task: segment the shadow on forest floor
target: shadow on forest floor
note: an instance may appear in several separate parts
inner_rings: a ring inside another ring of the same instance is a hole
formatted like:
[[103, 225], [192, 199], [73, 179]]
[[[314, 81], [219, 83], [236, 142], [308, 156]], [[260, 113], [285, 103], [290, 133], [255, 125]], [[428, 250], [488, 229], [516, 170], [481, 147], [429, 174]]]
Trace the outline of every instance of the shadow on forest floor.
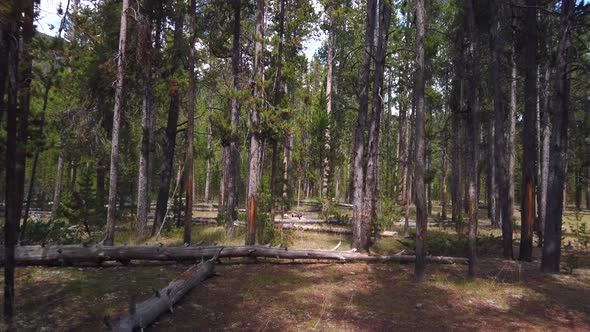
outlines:
[[[590, 277], [586, 275], [547, 276], [538, 274], [538, 263], [524, 263], [485, 258], [480, 261], [479, 279], [467, 279], [465, 266], [449, 265], [427, 266], [427, 282], [418, 285], [412, 281], [413, 264], [247, 264], [243, 265], [223, 264], [216, 268], [218, 275], [193, 290], [176, 306], [173, 314], [167, 313], [148, 329], [153, 331], [236, 330], [258, 331], [267, 330], [477, 330], [590, 330]], [[140, 300], [151, 295], [151, 288], [162, 287], [185, 269], [185, 265], [164, 265], [103, 268], [46, 268], [30, 267], [18, 269], [16, 309], [18, 313], [19, 330], [30, 331], [49, 330], [94, 331], [107, 330], [101, 321], [104, 316], [116, 317], [125, 312], [131, 295]]]

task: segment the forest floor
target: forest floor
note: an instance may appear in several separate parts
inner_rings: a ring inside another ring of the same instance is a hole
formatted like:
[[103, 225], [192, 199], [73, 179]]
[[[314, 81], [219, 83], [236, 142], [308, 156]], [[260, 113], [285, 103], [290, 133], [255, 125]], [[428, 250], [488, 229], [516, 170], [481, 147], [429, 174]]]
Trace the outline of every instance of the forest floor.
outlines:
[[[147, 330], [154, 331], [234, 330], [238, 331], [289, 330], [353, 331], [386, 330], [518, 330], [536, 331], [559, 330], [590, 331], [590, 250], [568, 249], [563, 256], [564, 273], [558, 276], [539, 274], [539, 249], [535, 248], [535, 260], [531, 263], [501, 260], [492, 245], [487, 254], [482, 254], [477, 279], [471, 280], [466, 277], [466, 267], [458, 265], [428, 265], [427, 281], [420, 285], [413, 282], [413, 264], [391, 264], [289, 263], [275, 264], [261, 260], [259, 264], [245, 264], [224, 260], [216, 268], [216, 275], [193, 290], [179, 302], [172, 314], [167, 313]], [[102, 318], [108, 315], [112, 321], [126, 312], [131, 297], [141, 300], [152, 294], [152, 288], [163, 287], [189, 266], [184, 264], [132, 264], [126, 267], [115, 265], [107, 267], [25, 267], [17, 268], [16, 291], [16, 317], [19, 331], [106, 331]], [[290, 233], [293, 243], [292, 248], [331, 248], [341, 241], [340, 251], [350, 249], [350, 236], [312, 233], [297, 231]], [[224, 229], [216, 226], [197, 226], [193, 235], [195, 239], [202, 239], [208, 244], [241, 244], [243, 240], [224, 241]], [[399, 239], [383, 238], [373, 246], [375, 253], [395, 253], [409, 248]], [[433, 251], [445, 250], [440, 243], [451, 239], [452, 230], [428, 229]], [[173, 245], [176, 234], [171, 231], [164, 240]], [[586, 214], [576, 222], [586, 222], [590, 216]], [[482, 227], [482, 234], [497, 232]]]

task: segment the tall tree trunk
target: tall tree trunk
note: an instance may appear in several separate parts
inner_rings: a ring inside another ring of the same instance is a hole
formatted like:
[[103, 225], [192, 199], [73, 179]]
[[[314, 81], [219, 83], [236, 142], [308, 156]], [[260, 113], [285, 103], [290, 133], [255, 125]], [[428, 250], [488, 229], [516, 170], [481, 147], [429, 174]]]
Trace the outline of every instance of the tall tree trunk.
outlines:
[[468, 240], [469, 246], [469, 266], [468, 273], [470, 277], [475, 277], [476, 273], [477, 262], [476, 241], [477, 237], [478, 183], [478, 149], [479, 135], [478, 130], [479, 126], [478, 122], [479, 104], [478, 88], [479, 80], [479, 67], [477, 62], [479, 58], [477, 40], [477, 32], [475, 22], [475, 12], [472, 0], [465, 1], [467, 16], [469, 38], [470, 42], [468, 56], [468, 105], [469, 111], [468, 115], [467, 132], [468, 141], [470, 142], [469, 146], [468, 192], [468, 198], [469, 236]]
[[581, 209], [582, 195], [582, 190], [581, 173], [581, 169], [579, 168], [575, 170], [574, 175], [575, 184], [574, 182], [575, 189], [575, 198], [574, 196], [575, 202], [575, 207], [576, 211]]
[[[18, 85], [19, 47], [20, 42], [19, 29], [16, 21], [8, 21], [4, 27], [7, 39], [7, 105], [6, 109], [7, 117], [6, 154], [6, 164], [5, 179], [6, 183], [5, 192], [5, 207], [4, 246], [5, 250], [4, 267], [4, 301], [3, 306], [4, 318], [6, 325], [10, 328], [12, 325], [14, 294], [15, 246], [18, 236], [18, 225], [21, 215], [21, 210], [15, 193], [18, 189], [17, 174], [17, 146], [19, 143], [17, 139], [17, 115], [18, 111], [17, 106], [17, 102], [19, 86]], [[0, 96], [4, 99], [4, 91], [0, 91]]]
[[[510, 253], [512, 253], [512, 243], [514, 219], [515, 182], [516, 147], [515, 143], [516, 135], [516, 120], [517, 98], [517, 77], [516, 54], [515, 46], [516, 44], [516, 39], [513, 32], [511, 45], [510, 66], [510, 87], [509, 124], [509, 131], [507, 141], [508, 173], [508, 180], [507, 206], [503, 213], [502, 219], [503, 223], [502, 229], [504, 241], [507, 250], [508, 237], [510, 240]], [[515, 25], [516, 18], [512, 18], [512, 25]], [[513, 253], [509, 256], [513, 259]]]
[[497, 174], [497, 167], [494, 161], [499, 158], [500, 153], [495, 146], [496, 139], [495, 130], [495, 124], [491, 118], [488, 127], [488, 149], [490, 158], [489, 160], [488, 175], [489, 179], [488, 196], [488, 208], [490, 213], [491, 225], [494, 228], [499, 228], [501, 221], [501, 217], [499, 213], [498, 200], [498, 186], [496, 172]]
[[352, 248], [358, 250], [363, 250], [362, 238], [363, 228], [362, 222], [364, 178], [363, 161], [365, 144], [364, 139], [364, 135], [368, 110], [368, 104], [370, 76], [370, 68], [374, 35], [375, 18], [376, 4], [376, 0], [367, 0], [366, 26], [363, 58], [360, 70], [359, 78], [360, 86], [358, 115], [354, 138], [353, 165], [353, 216], [352, 223], [353, 227], [352, 244]]
[[525, 95], [525, 103], [523, 121], [522, 142], [523, 140], [523, 155], [521, 167], [522, 171], [521, 208], [521, 238], [520, 245], [519, 260], [528, 261], [532, 261], [533, 235], [533, 224], [535, 217], [535, 201], [536, 153], [536, 142], [537, 132], [536, 128], [537, 84], [537, 11], [536, 6], [538, 5], [537, 0], [527, 0], [525, 12], [525, 79], [524, 83]]
[[153, 142], [151, 141], [153, 128], [152, 123], [153, 104], [152, 81], [152, 37], [151, 39], [152, 32], [151, 21], [146, 16], [141, 25], [141, 51], [143, 89], [142, 90], [142, 120], [141, 125], [142, 129], [138, 179], [137, 208], [137, 216], [136, 233], [141, 236], [145, 233], [151, 203], [150, 200], [150, 185], [151, 180], [150, 171], [151, 151]]
[[59, 151], [57, 163], [57, 170], [54, 189], [53, 202], [51, 214], [51, 220], [54, 220], [57, 216], [57, 212], [59, 208], [61, 196], [62, 186], [62, 182], [64, 170], [64, 152], [65, 148], [62, 146]]
[[294, 148], [294, 135], [292, 131], [293, 130], [289, 130], [285, 138], [285, 142], [283, 158], [283, 172], [282, 195], [282, 204], [284, 213], [290, 209], [290, 198], [289, 193], [291, 184], [290, 177], [291, 172], [292, 152]]
[[453, 150], [452, 166], [451, 202], [452, 221], [455, 225], [458, 233], [461, 233], [463, 225], [462, 214], [462, 165], [463, 154], [461, 152], [461, 114], [463, 110], [464, 81], [462, 77], [459, 80], [459, 96], [458, 107], [452, 111], [452, 122], [451, 126], [452, 130], [452, 148]]
[[[547, 196], [550, 153], [550, 137], [551, 133], [549, 103], [549, 88], [551, 77], [551, 67], [548, 59], [544, 63], [544, 70], [542, 82], [542, 87], [540, 92], [541, 98], [540, 106], [541, 110], [541, 158], [539, 161], [540, 175], [539, 179], [538, 202], [538, 208], [539, 230], [538, 232], [539, 244], [541, 247], [543, 243], [543, 236], [546, 218]], [[548, 57], [550, 53], [548, 49], [550, 40], [546, 31], [543, 37], [543, 48]]]
[[324, 135], [324, 149], [322, 197], [329, 203], [329, 183], [330, 173], [331, 135], [331, 124], [333, 110], [334, 94], [333, 88], [334, 82], [334, 73], [335, 45], [334, 6], [335, 6], [333, 2], [327, 8], [327, 14], [329, 21], [328, 41], [327, 58], [326, 96], [326, 112], [329, 119]]
[[545, 230], [545, 237], [541, 265], [541, 271], [548, 273], [559, 273], [560, 266], [562, 222], [564, 205], [563, 204], [563, 192], [566, 174], [566, 166], [568, 139], [567, 132], [569, 117], [569, 106], [570, 84], [569, 78], [570, 68], [569, 62], [571, 53], [571, 21], [575, 3], [575, 0], [562, 0], [561, 9], [559, 40], [556, 59], [555, 106], [552, 120], [551, 151], [549, 169], [549, 186], [547, 194], [551, 199], [547, 203]]
[[[29, 187], [25, 207], [25, 213], [23, 219], [22, 228], [20, 231], [20, 241], [23, 242], [27, 224], [32, 198], [33, 200], [34, 187], [36, 176], [38, 161], [41, 148], [38, 147], [35, 152], [29, 183]], [[41, 120], [39, 130], [42, 136], [44, 126], [49, 94], [52, 85], [51, 78], [46, 82], [44, 95], [43, 98], [43, 102]]]
[[0, 24], [0, 125], [1, 125], [3, 116], [6, 111], [5, 106], [6, 108], [4, 97], [6, 90], [6, 85], [8, 77], [8, 65], [9, 61], [8, 56], [9, 44], [10, 46], [8, 27], [8, 23], [1, 21]]
[[276, 179], [278, 171], [278, 142], [273, 139], [272, 142], [271, 166], [270, 192], [270, 212], [271, 220], [274, 221], [276, 212], [275, 213], [276, 189]]
[[127, 11], [129, 7], [129, 0], [123, 0], [121, 16], [119, 42], [119, 49], [117, 61], [117, 71], [115, 99], [111, 145], [110, 176], [109, 174], [109, 193], [106, 232], [106, 236], [103, 242], [104, 245], [111, 246], [114, 244], [115, 234], [116, 201], [117, 193], [117, 185], [119, 169], [119, 137], [120, 121], [124, 100], [123, 92], [125, 72], [125, 52], [127, 32]]
[[444, 145], [441, 151], [441, 172], [442, 176], [441, 183], [441, 218], [443, 221], [447, 220], [447, 203], [448, 197], [447, 189], [448, 167], [447, 146], [447, 142], [445, 139]]
[[210, 199], [210, 190], [211, 172], [212, 154], [213, 156], [212, 147], [212, 121], [211, 117], [213, 112], [214, 98], [212, 93], [210, 98], [209, 107], [209, 115], [207, 125], [207, 147], [206, 170], [205, 179], [204, 198], [204, 202], [208, 203]]
[[424, 64], [425, 60], [424, 49], [425, 30], [424, 5], [424, 0], [416, 0], [416, 63], [414, 97], [415, 99], [416, 133], [415, 138], [416, 142], [414, 174], [415, 199], [416, 213], [416, 252], [415, 277], [417, 282], [422, 282], [425, 274], [426, 260], [427, 204], [425, 200], [425, 183], [424, 179], [425, 153], [425, 99]]
[[168, 203], [170, 192], [170, 185], [172, 177], [173, 168], [176, 145], [176, 140], [177, 128], [180, 104], [180, 87], [177, 81], [174, 80], [174, 74], [180, 68], [181, 62], [181, 52], [183, 24], [183, 14], [180, 6], [177, 6], [173, 41], [172, 60], [172, 66], [169, 76], [171, 78], [168, 84], [169, 105], [166, 130], [165, 131], [166, 136], [164, 146], [163, 170], [161, 174], [157, 199], [155, 215], [151, 234], [153, 236], [158, 233], [168, 210]]
[[500, 60], [501, 40], [499, 35], [501, 30], [500, 25], [500, 15], [501, 9], [499, 0], [492, 0], [492, 19], [493, 25], [491, 29], [490, 42], [490, 79], [493, 91], [492, 99], [494, 114], [494, 131], [495, 157], [492, 159], [495, 164], [495, 176], [497, 187], [496, 197], [500, 212], [497, 216], [501, 221], [503, 245], [503, 257], [507, 259], [513, 259], [512, 234], [512, 210], [510, 199], [509, 172], [509, 168], [510, 151], [506, 142], [506, 136], [504, 133], [504, 129], [508, 123], [507, 118], [510, 114], [503, 101], [504, 97], [500, 84]]
[[255, 78], [254, 87], [254, 95], [255, 101], [250, 112], [251, 139], [250, 144], [249, 169], [247, 212], [247, 231], [245, 245], [254, 245], [256, 241], [256, 222], [259, 192], [263, 161], [262, 157], [263, 145], [263, 140], [260, 134], [260, 112], [264, 106], [264, 61], [263, 54], [265, 30], [265, 0], [256, 0], [255, 21], [255, 54], [253, 73]]
[[389, 4], [380, 1], [378, 14], [379, 18], [379, 26], [377, 38], [377, 44], [375, 56], [375, 70], [373, 80], [373, 85], [372, 116], [369, 134], [365, 186], [363, 200], [361, 226], [360, 246], [357, 250], [368, 252], [371, 244], [371, 233], [372, 227], [375, 217], [375, 211], [378, 195], [378, 189], [380, 166], [379, 167], [380, 157], [380, 134], [381, 118], [383, 111], [383, 90], [385, 63], [387, 52], [388, 31], [391, 19], [391, 8]]
[[232, 83], [233, 95], [231, 103], [230, 121], [231, 127], [231, 134], [228, 154], [224, 168], [224, 178], [226, 179], [225, 190], [227, 194], [226, 217], [226, 232], [227, 238], [231, 239], [233, 235], [234, 221], [237, 219], [236, 206], [237, 208], [240, 161], [238, 127], [240, 119], [240, 105], [237, 94], [239, 90], [238, 81], [240, 61], [240, 56], [241, 0], [234, 0], [233, 4], [234, 10], [233, 35], [232, 58]]
[[187, 134], [186, 138], [187, 142], [185, 169], [185, 176], [186, 196], [184, 220], [184, 237], [183, 242], [190, 245], [192, 228], [192, 211], [194, 196], [194, 166], [193, 148], [194, 122], [196, 103], [196, 96], [197, 92], [195, 72], [195, 56], [194, 52], [196, 36], [196, 0], [190, 0], [190, 34], [188, 58], [189, 92], [189, 101], [187, 118]]
[[400, 188], [397, 201], [401, 204], [405, 203], [406, 188], [407, 166], [407, 149], [406, 130], [407, 122], [406, 118], [407, 110], [404, 104], [400, 100], [399, 104], [399, 108], [400, 106], [398, 121], [398, 146], [397, 150], [399, 151], [397, 161], [397, 172], [400, 184]]
[[[26, 161], [28, 152], [27, 143], [29, 134], [28, 129], [28, 120], [31, 104], [31, 92], [32, 70], [33, 59], [32, 56], [32, 42], [35, 31], [33, 23], [35, 14], [34, 11], [34, 5], [32, 1], [28, 1], [23, 7], [22, 32], [22, 42], [20, 52], [21, 57], [19, 60], [19, 79], [17, 117], [17, 138], [16, 157], [17, 161], [16, 168], [17, 190], [13, 193], [16, 197], [18, 208], [22, 210], [24, 199], [25, 178], [26, 168]], [[19, 233], [20, 217], [17, 223], [17, 234]]]

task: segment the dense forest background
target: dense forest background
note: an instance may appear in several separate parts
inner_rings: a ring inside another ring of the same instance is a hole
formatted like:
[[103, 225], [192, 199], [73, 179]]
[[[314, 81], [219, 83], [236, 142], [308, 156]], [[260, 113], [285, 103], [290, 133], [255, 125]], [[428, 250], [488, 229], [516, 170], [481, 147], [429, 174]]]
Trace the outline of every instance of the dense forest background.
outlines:
[[[38, 1], [3, 1], [0, 76], [0, 106], [2, 177], [0, 199], [6, 206], [6, 243], [68, 243], [90, 241], [113, 245], [118, 224], [129, 224], [139, 236], [150, 237], [170, 228], [184, 228], [184, 243], [191, 243], [192, 207], [198, 203], [216, 203], [219, 223], [227, 225], [227, 237], [232, 238], [236, 221], [246, 221], [246, 244], [265, 243], [272, 235], [273, 219], [292, 212], [300, 200], [320, 200], [324, 218], [343, 218], [352, 225], [352, 248], [368, 252], [374, 235], [403, 219], [407, 236], [409, 220], [416, 220], [416, 257], [424, 257], [427, 220], [448, 221], [469, 240], [470, 272], [475, 273], [478, 206], [486, 208], [491, 227], [502, 229], [504, 258], [513, 258], [513, 233], [519, 239], [519, 259], [531, 261], [533, 245], [544, 246], [543, 269], [558, 273], [563, 207], [590, 208], [590, 5], [584, 1], [506, 0], [481, 1], [435, 0], [430, 1], [276, 0], [271, 1], [123, 0], [64, 1], [57, 11], [63, 17], [54, 37], [35, 31]], [[310, 59], [304, 55], [304, 43], [321, 35], [322, 45]], [[336, 203], [352, 203], [352, 216], [340, 216]], [[33, 210], [51, 211], [51, 222], [31, 215]], [[73, 234], [71, 225], [83, 227], [84, 237]], [[515, 208], [521, 211], [520, 221], [514, 218]], [[433, 205], [441, 205], [440, 212], [432, 213]], [[418, 279], [422, 266], [417, 260]]]
[[[49, 26], [51, 36], [38, 31], [39, 0], [1, 1], [0, 6], [0, 172], [0, 199], [4, 213], [5, 318], [11, 320], [14, 289], [15, 252], [29, 244], [97, 244], [111, 246], [132, 241], [159, 241], [162, 232], [181, 235], [184, 246], [194, 244], [193, 223], [211, 221], [224, 226], [225, 240], [239, 239], [244, 245], [289, 243], [289, 236], [276, 221], [302, 219], [300, 203], [321, 205], [316, 222], [343, 224], [351, 235], [351, 257], [370, 252], [380, 236], [402, 233], [414, 252], [416, 281], [424, 280], [428, 251], [428, 225], [451, 226], [471, 277], [478, 275], [478, 246], [499, 242], [503, 258], [532, 262], [535, 247], [541, 247], [541, 271], [559, 274], [563, 249], [588, 247], [589, 232], [579, 213], [590, 206], [590, 3], [572, 0], [415, 0], [243, 0], [221, 1], [181, 0], [66, 0], [56, 10], [61, 19], [59, 26]], [[305, 56], [305, 46], [314, 38], [322, 43], [313, 56]], [[571, 208], [576, 217], [575, 228], [562, 219]], [[209, 219], [194, 215], [195, 208], [212, 210]], [[477, 227], [486, 227], [486, 234], [480, 237]]]

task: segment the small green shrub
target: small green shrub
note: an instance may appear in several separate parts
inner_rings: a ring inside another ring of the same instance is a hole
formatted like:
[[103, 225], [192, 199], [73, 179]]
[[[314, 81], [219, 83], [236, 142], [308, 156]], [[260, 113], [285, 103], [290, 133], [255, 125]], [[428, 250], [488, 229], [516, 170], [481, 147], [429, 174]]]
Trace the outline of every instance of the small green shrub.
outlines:
[[31, 219], [29, 224], [27, 225], [24, 236], [27, 244], [42, 244], [46, 243], [57, 244], [70, 244], [81, 243], [84, 239], [85, 233], [79, 225], [70, 225], [64, 220], [55, 220], [51, 222], [45, 222], [35, 219]]

